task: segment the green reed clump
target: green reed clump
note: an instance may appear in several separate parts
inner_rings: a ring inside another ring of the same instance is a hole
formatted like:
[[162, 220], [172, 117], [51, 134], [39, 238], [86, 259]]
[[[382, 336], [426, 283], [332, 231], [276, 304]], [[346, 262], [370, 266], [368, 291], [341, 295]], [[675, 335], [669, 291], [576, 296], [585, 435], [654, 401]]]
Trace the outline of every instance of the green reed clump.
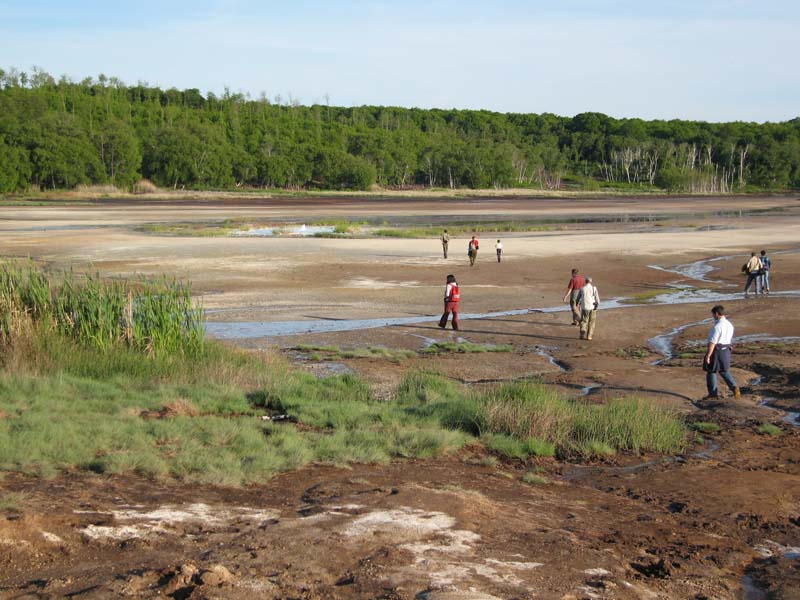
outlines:
[[27, 318], [45, 329], [49, 328], [101, 350], [107, 350], [119, 343], [152, 354], [200, 351], [203, 345], [204, 333], [201, 310], [193, 305], [189, 288], [178, 281], [165, 278], [156, 280], [142, 279], [134, 284], [129, 282], [104, 279], [97, 275], [89, 275], [80, 283], [72, 271], [51, 274], [30, 262], [24, 267], [9, 262], [0, 268], [0, 306], [3, 310], [0, 322], [0, 339], [11, 340]]
[[518, 440], [538, 439], [554, 445], [557, 455], [599, 456], [618, 450], [638, 452], [644, 451], [675, 452], [682, 451], [686, 443], [686, 429], [677, 415], [646, 400], [637, 398], [626, 398], [599, 405], [565, 398], [541, 385], [526, 382], [506, 385], [486, 393], [482, 399], [485, 425], [483, 432], [510, 436]]

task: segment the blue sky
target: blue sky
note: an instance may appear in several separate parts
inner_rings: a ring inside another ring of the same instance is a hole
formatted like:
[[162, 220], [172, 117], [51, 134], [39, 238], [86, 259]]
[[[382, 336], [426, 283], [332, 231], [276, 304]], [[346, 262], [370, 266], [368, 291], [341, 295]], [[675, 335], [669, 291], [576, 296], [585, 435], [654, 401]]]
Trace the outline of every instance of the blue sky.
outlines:
[[132, 84], [142, 80], [161, 87], [196, 88], [217, 93], [224, 89], [307, 104], [329, 100], [332, 105], [381, 105], [484, 109], [506, 112], [548, 112], [569, 116], [589, 110], [620, 117], [701, 119], [711, 121], [781, 121], [800, 116], [800, 49], [800, 2], [785, 0], [662, 0], [658, 2], [622, 0], [501, 0], [479, 2], [470, 0], [348, 1], [161, 0], [115, 1], [0, 0], [0, 67], [28, 70], [35, 64], [55, 76], [66, 75], [76, 80], [104, 73]]

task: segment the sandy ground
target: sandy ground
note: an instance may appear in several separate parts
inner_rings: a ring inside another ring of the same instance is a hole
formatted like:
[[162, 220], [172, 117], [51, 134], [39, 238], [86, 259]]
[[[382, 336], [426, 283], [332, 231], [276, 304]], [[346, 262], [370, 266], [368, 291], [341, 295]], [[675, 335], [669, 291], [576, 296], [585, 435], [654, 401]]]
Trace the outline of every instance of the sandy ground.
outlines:
[[[477, 387], [533, 376], [576, 396], [588, 390], [590, 402], [635, 393], [676, 408], [690, 421], [716, 421], [722, 432], [698, 438], [684, 457], [622, 456], [606, 464], [570, 464], [549, 460], [486, 466], [484, 450], [471, 447], [454, 457], [339, 470], [322, 466], [280, 476], [251, 489], [234, 490], [145, 482], [132, 478], [68, 475], [46, 482], [8, 475], [1, 488], [25, 493], [26, 507], [0, 521], [0, 591], [5, 597], [344, 598], [800, 598], [800, 432], [783, 418], [787, 411], [800, 411], [800, 297], [789, 294], [742, 299], [739, 269], [751, 250], [767, 249], [773, 258], [772, 292], [800, 291], [800, 200], [793, 197], [638, 199], [538, 199], [514, 198], [438, 199], [308, 199], [123, 202], [77, 206], [0, 208], [0, 249], [5, 257], [30, 257], [51, 267], [100, 272], [112, 276], [165, 273], [189, 279], [213, 322], [321, 321], [420, 316], [420, 322], [398, 326], [232, 341], [244, 347], [278, 346], [300, 367], [322, 375], [349, 369], [368, 379], [378, 396], [387, 398], [407, 370], [426, 367]], [[476, 267], [468, 267], [465, 238], [451, 240], [449, 260], [442, 259], [438, 240], [166, 237], [137, 233], [136, 224], [236, 219], [303, 222], [326, 218], [372, 218], [421, 224], [486, 219], [584, 218], [594, 215], [651, 215], [664, 220], [560, 223], [553, 231], [501, 235], [506, 249], [502, 264], [494, 260], [492, 239], [485, 235]], [[733, 373], [746, 393], [712, 406], [699, 401], [706, 387], [694, 353], [707, 335], [709, 310], [721, 296], [742, 340], [735, 348]], [[395, 363], [384, 359], [315, 360], [293, 348], [300, 344], [420, 349], [433, 340], [513, 345], [512, 354], [421, 356]], [[593, 342], [580, 341], [567, 312], [538, 312], [559, 306], [572, 266], [594, 277], [604, 303]], [[451, 271], [459, 278], [465, 313], [533, 309], [523, 314], [464, 321], [460, 333], [439, 330], [431, 316], [440, 309], [444, 278]], [[609, 300], [682, 287], [719, 294], [697, 303], [614, 306]], [[714, 269], [701, 280], [673, 267], [710, 259]], [[548, 482], [525, 485], [520, 476], [535, 465]], [[764, 421], [780, 425], [785, 435], [772, 438], [756, 430]], [[652, 339], [680, 328], [664, 349]]]

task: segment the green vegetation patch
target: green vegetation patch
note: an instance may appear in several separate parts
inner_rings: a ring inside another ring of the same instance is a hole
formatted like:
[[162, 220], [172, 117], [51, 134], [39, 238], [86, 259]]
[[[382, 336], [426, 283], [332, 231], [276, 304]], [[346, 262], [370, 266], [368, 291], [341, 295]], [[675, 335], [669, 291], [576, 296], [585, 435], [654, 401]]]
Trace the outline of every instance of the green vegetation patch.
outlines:
[[153, 234], [187, 237], [224, 237], [240, 231], [245, 231], [251, 228], [253, 224], [232, 220], [227, 220], [215, 223], [201, 222], [159, 223], [146, 224], [136, 227], [137, 231]]
[[718, 424], [710, 422], [695, 422], [690, 425], [690, 428], [694, 430], [699, 432], [709, 434], [721, 432], [721, 428]]
[[685, 444], [685, 431], [677, 416], [641, 399], [627, 399], [600, 406], [568, 400], [536, 384], [511, 384], [485, 392], [475, 391], [433, 372], [409, 372], [388, 401], [376, 399], [365, 381], [353, 375], [320, 378], [292, 369], [279, 355], [247, 353], [197, 338], [194, 313], [186, 291], [169, 283], [152, 289], [147, 281], [137, 289], [95, 278], [80, 286], [67, 275], [53, 281], [33, 267], [25, 271], [2, 270], [3, 333], [0, 347], [0, 469], [48, 477], [62, 470], [79, 469], [103, 473], [133, 472], [145, 476], [232, 485], [259, 482], [277, 472], [298, 468], [309, 463], [386, 462], [396, 457], [427, 457], [446, 454], [478, 439], [495, 454], [524, 459], [533, 456], [605, 456], [617, 451], [679, 452]]
[[766, 435], [773, 436], [779, 436], [783, 435], [783, 431], [781, 427], [775, 425], [770, 423], [762, 423], [757, 429], [759, 433]]
[[474, 223], [463, 223], [432, 226], [404, 227], [382, 227], [373, 231], [374, 235], [382, 237], [409, 238], [435, 238], [441, 236], [445, 228], [451, 236], [456, 236], [469, 234], [519, 232], [542, 232], [551, 231], [556, 228], [551, 225], [537, 224], [521, 222], [476, 222]]
[[509, 345], [477, 344], [469, 342], [436, 342], [425, 348], [421, 353], [432, 354], [455, 353], [475, 353], [498, 352], [514, 352], [513, 346]]
[[415, 351], [402, 349], [393, 349], [382, 347], [374, 347], [372, 346], [360, 347], [348, 350], [343, 350], [336, 346], [324, 345], [301, 344], [296, 347], [297, 350], [312, 353], [309, 358], [316, 360], [351, 359], [360, 358], [379, 358], [386, 359], [393, 362], [397, 362], [418, 356]]

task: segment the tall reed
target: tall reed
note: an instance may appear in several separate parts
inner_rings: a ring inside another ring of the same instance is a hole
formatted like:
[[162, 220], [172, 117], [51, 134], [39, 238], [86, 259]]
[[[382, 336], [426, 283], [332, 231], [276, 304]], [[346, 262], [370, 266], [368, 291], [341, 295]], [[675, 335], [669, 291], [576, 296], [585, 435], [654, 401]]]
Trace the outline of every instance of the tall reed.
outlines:
[[100, 350], [107, 350], [119, 343], [152, 354], [183, 352], [192, 353], [202, 350], [204, 342], [204, 332], [201, 309], [193, 304], [190, 289], [182, 283], [170, 278], [150, 279], [142, 278], [135, 282], [109, 280], [96, 275], [88, 275], [81, 282], [72, 270], [62, 273], [48, 273], [31, 262], [24, 266], [8, 262], [0, 268], [0, 337], [6, 342], [11, 341], [23, 320], [30, 319], [38, 325], [76, 339]]

